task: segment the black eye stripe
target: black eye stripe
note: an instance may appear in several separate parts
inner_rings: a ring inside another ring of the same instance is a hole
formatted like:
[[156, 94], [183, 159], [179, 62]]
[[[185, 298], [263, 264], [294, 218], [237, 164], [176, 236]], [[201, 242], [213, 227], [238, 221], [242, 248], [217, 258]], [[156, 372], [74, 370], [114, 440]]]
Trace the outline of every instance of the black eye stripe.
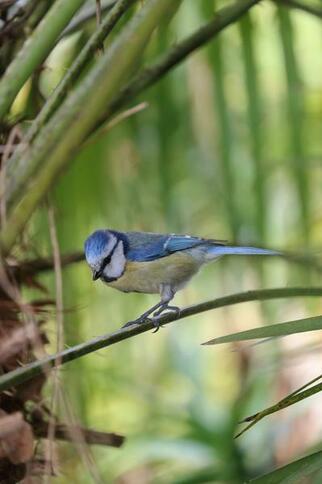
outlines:
[[113, 247], [109, 255], [105, 257], [101, 265], [100, 270], [102, 272], [103, 272], [105, 268], [111, 261], [111, 259], [117, 246], [119, 241], [117, 239], [116, 242]]

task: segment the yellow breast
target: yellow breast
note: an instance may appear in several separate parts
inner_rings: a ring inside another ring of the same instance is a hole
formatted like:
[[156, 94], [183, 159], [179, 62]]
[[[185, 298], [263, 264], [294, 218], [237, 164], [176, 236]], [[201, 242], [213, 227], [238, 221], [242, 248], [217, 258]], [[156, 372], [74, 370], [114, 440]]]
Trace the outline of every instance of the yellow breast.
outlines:
[[183, 287], [188, 280], [198, 271], [201, 264], [197, 261], [186, 252], [178, 252], [169, 256], [149, 262], [140, 262], [128, 261], [126, 265], [124, 273], [119, 279], [107, 284], [110, 286], [122, 291], [127, 292], [159, 293], [161, 285], [168, 284], [172, 286], [175, 291]]

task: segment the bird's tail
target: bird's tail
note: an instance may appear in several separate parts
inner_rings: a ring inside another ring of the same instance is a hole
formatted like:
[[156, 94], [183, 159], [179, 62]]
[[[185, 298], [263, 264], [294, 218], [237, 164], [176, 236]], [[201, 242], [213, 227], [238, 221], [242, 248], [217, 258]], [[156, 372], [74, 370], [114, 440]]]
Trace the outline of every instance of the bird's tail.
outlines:
[[282, 254], [277, 251], [272, 250], [253, 247], [233, 246], [223, 246], [219, 245], [217, 246], [216, 245], [207, 248], [207, 258], [210, 260], [217, 257], [225, 255], [277, 255], [277, 256]]

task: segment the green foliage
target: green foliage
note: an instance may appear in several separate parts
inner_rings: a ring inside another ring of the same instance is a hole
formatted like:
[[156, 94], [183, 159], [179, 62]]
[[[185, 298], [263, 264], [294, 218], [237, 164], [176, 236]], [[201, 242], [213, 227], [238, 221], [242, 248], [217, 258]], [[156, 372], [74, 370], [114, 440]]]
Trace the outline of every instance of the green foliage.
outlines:
[[[209, 482], [242, 483], [271, 471], [253, 482], [295, 482], [321, 469], [319, 452], [272, 472], [277, 460], [282, 464], [298, 458], [319, 438], [315, 430], [314, 397], [261, 422], [238, 440], [239, 422], [252, 413], [261, 418], [320, 391], [320, 384], [289, 394], [311, 377], [293, 368], [293, 362], [306, 361], [309, 374], [316, 374], [317, 361], [312, 358], [319, 341], [315, 333], [305, 342], [306, 332], [321, 329], [321, 304], [319, 299], [286, 299], [259, 304], [254, 302], [276, 298], [297, 286], [311, 296], [320, 294], [319, 276], [305, 258], [321, 248], [321, 89], [321, 19], [298, 8], [302, 1], [261, 2], [233, 26], [226, 27], [225, 20], [243, 4], [200, 0], [182, 3], [179, 10], [168, 11], [171, 1], [147, 0], [132, 7], [105, 39], [104, 54], [92, 45], [77, 68], [66, 73], [62, 95], [43, 91], [46, 115], [35, 120], [25, 119], [32, 98], [26, 83], [14, 105], [15, 116], [24, 120], [19, 125], [30, 144], [19, 148], [7, 167], [7, 192], [9, 224], [0, 234], [7, 250], [15, 243], [14, 255], [22, 256], [25, 244], [16, 244], [23, 226], [29, 220], [24, 237], [28, 239], [30, 257], [49, 254], [46, 211], [39, 205], [50, 189], [55, 200], [61, 252], [80, 250], [84, 240], [94, 228], [109, 227], [120, 229], [191, 233], [294, 251], [303, 255], [300, 267], [285, 259], [230, 258], [206, 269], [186, 290], [177, 296], [179, 306], [219, 297], [216, 304], [201, 306], [185, 324], [176, 321], [155, 335], [143, 334], [69, 363], [61, 370], [62, 387], [80, 421], [98, 429], [125, 433], [128, 443], [121, 449], [92, 448], [95, 461], [104, 482], [144, 482], [181, 484]], [[121, 294], [91, 282], [87, 268], [82, 264], [66, 269], [64, 274], [65, 332], [67, 347], [83, 343], [99, 335], [103, 335], [139, 314], [154, 300], [151, 296]], [[16, 93], [51, 49], [59, 66], [65, 67], [66, 58], [77, 59], [78, 48], [57, 42], [47, 44], [32, 65], [27, 55], [20, 75], [10, 87]], [[74, 481], [88, 483], [92, 473], [72, 447], [62, 449], [60, 484]], [[147, 108], [108, 130], [106, 126], [115, 113], [142, 101], [149, 103]], [[212, 20], [212, 28], [205, 47], [190, 55], [188, 38]], [[229, 295], [265, 286], [279, 288], [263, 297], [234, 300]], [[72, 28], [83, 42], [99, 31], [93, 19]], [[238, 342], [245, 339], [287, 335], [295, 335], [251, 348]], [[212, 341], [216, 343], [233, 342], [232, 349], [200, 346], [201, 342], [225, 333]], [[52, 67], [46, 60], [32, 84], [42, 83]], [[48, 321], [46, 326], [54, 350], [55, 321]], [[53, 275], [44, 274], [41, 282], [53, 289]], [[5, 132], [10, 131], [14, 118], [7, 109]], [[177, 60], [175, 44], [184, 45], [186, 53]], [[68, 20], [60, 17], [58, 36]], [[213, 21], [213, 10], [227, 9]], [[99, 125], [105, 128], [99, 135], [91, 137]], [[104, 348], [101, 338], [91, 349]], [[211, 38], [221, 21], [222, 31]], [[312, 285], [302, 288], [309, 275]], [[0, 381], [9, 387], [7, 374]], [[9, 107], [12, 98], [8, 98], [2, 106]], [[308, 421], [305, 431], [298, 423]], [[27, 366], [17, 374], [27, 375]], [[208, 309], [223, 307], [215, 313]], [[288, 9], [282, 3], [298, 7]], [[294, 433], [299, 435], [296, 448]]]
[[272, 338], [284, 336], [292, 334], [310, 331], [314, 331], [322, 329], [322, 316], [316, 316], [318, 317], [304, 319], [276, 324], [244, 331], [225, 336], [219, 337], [204, 343], [208, 345], [213, 345], [232, 342], [235, 341], [242, 341], [263, 338]]
[[315, 477], [321, 469], [321, 462], [322, 452], [316, 452], [316, 453], [309, 455], [275, 471], [258, 478], [250, 481], [259, 484], [291, 484], [295, 482], [315, 482]]

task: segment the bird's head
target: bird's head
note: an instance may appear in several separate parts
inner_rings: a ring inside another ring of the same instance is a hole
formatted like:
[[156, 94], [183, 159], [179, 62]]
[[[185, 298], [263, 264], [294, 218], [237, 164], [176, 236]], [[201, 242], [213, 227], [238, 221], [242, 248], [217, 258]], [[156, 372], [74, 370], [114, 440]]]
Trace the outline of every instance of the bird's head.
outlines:
[[125, 254], [126, 250], [126, 239], [117, 232], [106, 230], [97, 230], [88, 237], [84, 246], [86, 260], [92, 271], [94, 280], [101, 278], [107, 282], [113, 281], [119, 278], [123, 273], [125, 268], [126, 260]]

